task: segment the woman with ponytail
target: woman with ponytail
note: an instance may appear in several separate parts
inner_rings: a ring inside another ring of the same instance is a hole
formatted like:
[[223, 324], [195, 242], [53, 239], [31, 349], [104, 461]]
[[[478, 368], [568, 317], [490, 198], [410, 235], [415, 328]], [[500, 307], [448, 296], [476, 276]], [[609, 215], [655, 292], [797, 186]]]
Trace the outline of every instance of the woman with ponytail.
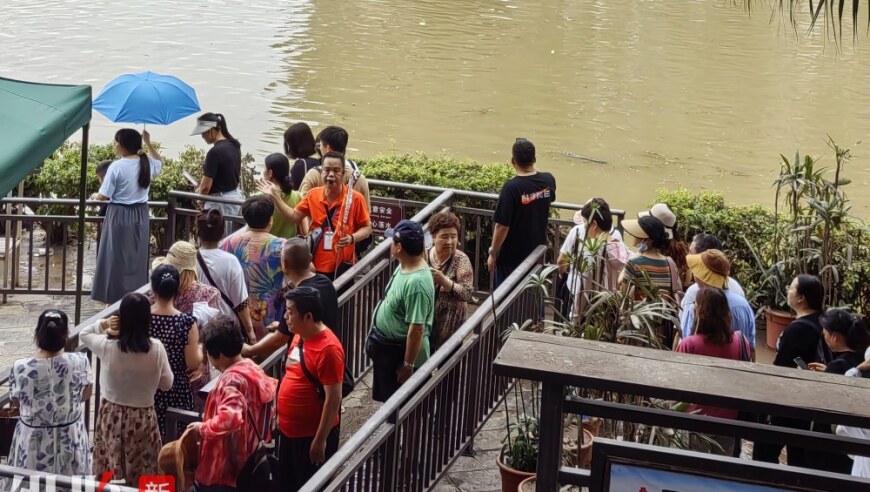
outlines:
[[126, 293], [134, 291], [147, 282], [150, 239], [150, 223], [147, 203], [151, 181], [162, 169], [162, 159], [157, 149], [151, 143], [150, 134], [146, 131], [141, 134], [133, 129], [122, 129], [116, 132], [114, 139], [114, 151], [119, 158], [110, 165], [98, 192], [92, 195], [91, 199], [109, 201], [99, 243], [96, 268], [91, 297], [96, 300], [111, 304], [122, 298]]
[[864, 361], [864, 355], [870, 343], [870, 333], [859, 317], [843, 309], [831, 309], [819, 317], [825, 342], [831, 350], [833, 357], [828, 364], [815, 362], [809, 364], [811, 370], [845, 375], [850, 369], [860, 366]]
[[[265, 158], [265, 168], [264, 177], [267, 181], [276, 185], [280, 188], [280, 199], [293, 210], [301, 200], [301, 194], [293, 189], [292, 179], [290, 175], [290, 164], [288, 158], [280, 153], [274, 153]], [[289, 239], [297, 236], [297, 225], [292, 221], [276, 207], [273, 215], [270, 233], [279, 238]], [[305, 235], [304, 220], [300, 225]]]
[[[151, 289], [156, 300], [151, 307], [151, 336], [161, 341], [164, 346], [174, 377], [173, 387], [169, 391], [158, 390], [155, 396], [155, 408], [162, 441], [166, 443], [166, 414], [168, 407], [191, 411], [195, 409], [192, 389], [188, 371], [199, 371], [202, 361], [202, 350], [199, 344], [199, 333], [197, 323], [192, 315], [182, 312], [175, 308], [173, 300], [179, 290], [182, 278], [177, 268], [168, 264], [162, 264], [153, 270], [150, 277]], [[183, 425], [178, 432], [183, 432]]]
[[[185, 241], [176, 241], [168, 251], [166, 257], [159, 257], [154, 259], [153, 264], [151, 291], [147, 293], [150, 302], [156, 306], [160, 295], [154, 287], [154, 271], [163, 266], [171, 266], [178, 274], [178, 279], [172, 299], [173, 308], [182, 313], [198, 318], [200, 326], [206, 322], [208, 318], [203, 318], [201, 310], [195, 309], [196, 305], [203, 303], [217, 312], [221, 306], [221, 295], [219, 290], [213, 286], [207, 285], [199, 281], [197, 270], [197, 248], [192, 244]], [[191, 388], [194, 396], [194, 401], [198, 409], [204, 406], [205, 400], [198, 396], [199, 390], [210, 381], [210, 369], [207, 357], [203, 355], [199, 366], [195, 368], [196, 374], [191, 375], [189, 388]]]
[[[870, 344], [870, 332], [858, 316], [854, 315], [843, 309], [830, 309], [819, 317], [822, 332], [825, 342], [832, 352], [832, 359], [829, 363], [813, 362], [808, 364], [810, 369], [814, 371], [845, 375], [847, 371], [860, 365], [864, 360], [864, 354]], [[828, 471], [847, 474], [854, 471], [853, 460], [844, 454], [821, 452], [814, 449], [806, 449], [807, 467]], [[811, 430], [824, 433], [833, 433], [834, 429], [828, 424], [813, 422]]]
[[[198, 118], [196, 126], [190, 135], [201, 135], [204, 141], [213, 147], [206, 154], [203, 170], [203, 177], [195, 192], [202, 195], [208, 195], [241, 201], [245, 199], [240, 190], [241, 164], [241, 155], [240, 142], [232, 136], [228, 130], [226, 120], [222, 114], [214, 113], [205, 113]], [[215, 208], [220, 209], [224, 216], [230, 215], [235, 216], [240, 215], [241, 205], [205, 201], [202, 209]], [[227, 234], [231, 232], [232, 222], [226, 222]]]
[[11, 400], [19, 406], [20, 417], [15, 429], [7, 465], [59, 475], [91, 475], [92, 465], [88, 436], [83, 415], [83, 402], [90, 398], [92, 387], [90, 364], [85, 354], [79, 352], [65, 353], [64, 348], [68, 338], [68, 318], [63, 311], [48, 309], [40, 315], [35, 333], [37, 350], [33, 356], [17, 360], [14, 364], [9, 375]]

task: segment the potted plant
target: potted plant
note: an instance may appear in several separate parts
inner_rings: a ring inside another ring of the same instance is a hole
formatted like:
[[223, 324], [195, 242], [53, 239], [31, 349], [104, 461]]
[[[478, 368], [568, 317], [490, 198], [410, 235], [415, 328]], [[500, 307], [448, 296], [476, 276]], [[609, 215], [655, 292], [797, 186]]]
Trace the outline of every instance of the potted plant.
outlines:
[[520, 483], [518, 488], [518, 492], [536, 492], [536, 477], [532, 476], [524, 480]]
[[858, 249], [859, 238], [847, 232], [852, 221], [851, 206], [842, 188], [851, 182], [840, 175], [851, 157], [850, 149], [840, 147], [829, 138], [828, 144], [835, 154], [834, 170], [817, 167], [818, 159], [797, 153], [792, 161], [781, 155], [781, 170], [775, 182], [774, 238], [765, 252], [749, 247], [760, 270], [761, 287], [752, 300], [762, 305], [767, 331], [767, 345], [774, 349], [781, 333], [794, 318], [787, 305], [786, 291], [793, 278], [800, 274], [819, 275], [825, 288], [825, 305], [848, 304], [842, 296], [840, 268], [849, 268]]
[[[535, 476], [538, 456], [538, 422], [536, 417], [529, 415], [520, 415], [516, 422], [508, 424], [508, 433], [505, 439], [505, 443], [500, 454], [497, 458], [497, 462], [500, 472], [503, 492], [512, 492], [518, 490], [519, 484], [526, 479]], [[515, 383], [515, 388], [522, 383], [519, 381]]]

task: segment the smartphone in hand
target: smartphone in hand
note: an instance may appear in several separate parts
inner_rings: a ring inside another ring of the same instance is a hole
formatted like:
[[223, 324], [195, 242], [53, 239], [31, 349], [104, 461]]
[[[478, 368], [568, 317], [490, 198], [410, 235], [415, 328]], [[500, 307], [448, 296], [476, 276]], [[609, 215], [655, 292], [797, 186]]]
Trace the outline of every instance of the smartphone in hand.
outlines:
[[809, 367], [805, 361], [800, 357], [797, 357], [793, 359], [793, 360], [797, 367], [804, 370], [809, 370]]

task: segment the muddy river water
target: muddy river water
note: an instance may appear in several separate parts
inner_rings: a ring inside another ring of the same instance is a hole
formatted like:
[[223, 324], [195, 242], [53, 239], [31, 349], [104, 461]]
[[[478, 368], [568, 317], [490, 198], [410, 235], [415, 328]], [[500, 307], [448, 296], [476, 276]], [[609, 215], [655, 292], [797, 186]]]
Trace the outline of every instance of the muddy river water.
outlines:
[[[824, 142], [827, 133], [845, 146], [864, 139], [870, 129], [870, 48], [863, 34], [854, 46], [849, 38], [839, 50], [817, 30], [815, 36], [794, 35], [762, 1], [751, 14], [730, 0], [248, 0], [241, 2], [226, 0], [4, 0], [0, 9], [0, 76], [50, 82], [92, 84], [95, 94], [118, 73], [149, 70], [176, 75], [195, 87], [204, 110], [225, 113], [231, 131], [258, 160], [280, 148], [280, 135], [292, 122], [307, 121], [316, 129], [334, 123], [349, 129], [351, 153], [360, 157], [388, 151], [418, 151], [493, 162], [507, 161], [513, 139], [524, 136], [537, 144], [540, 167], [557, 175], [560, 200], [580, 202], [593, 194], [604, 196], [615, 206], [635, 210], [652, 200], [656, 188], [678, 186], [722, 190], [734, 203], [772, 202], [771, 184], [781, 154], [799, 150], [831, 156]], [[870, 177], [870, 153], [859, 145], [847, 174], [854, 180], [851, 193], [860, 216], [870, 216], [870, 196], [862, 192]], [[199, 138], [187, 136], [194, 123], [190, 119], [150, 131], [174, 153], [188, 143], [204, 146]], [[117, 126], [94, 114], [94, 140], [108, 141]], [[567, 153], [590, 157], [606, 164], [569, 157]]]

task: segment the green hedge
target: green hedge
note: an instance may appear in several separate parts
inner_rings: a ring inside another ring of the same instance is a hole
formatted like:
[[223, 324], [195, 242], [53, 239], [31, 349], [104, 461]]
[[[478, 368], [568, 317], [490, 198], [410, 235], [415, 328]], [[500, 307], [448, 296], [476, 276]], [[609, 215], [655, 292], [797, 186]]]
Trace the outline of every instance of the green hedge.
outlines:
[[[66, 142], [33, 173], [25, 179], [25, 196], [40, 197], [77, 198], [79, 193], [80, 162], [81, 146], [80, 142]], [[204, 150], [189, 145], [175, 157], [164, 155], [163, 168], [161, 172], [152, 182], [150, 193], [150, 201], [166, 201], [171, 190], [193, 191], [193, 187], [182, 175], [185, 170], [199, 180], [202, 175], [202, 167], [205, 157]], [[100, 161], [116, 159], [112, 144], [101, 145], [92, 143], [88, 148], [87, 195], [98, 191], [99, 183], [96, 173], [96, 167]], [[243, 187], [247, 193], [254, 190], [253, 182], [256, 172], [252, 164], [254, 160], [250, 154], [246, 154], [243, 159]]]
[[[708, 191], [697, 193], [682, 188], [675, 190], [659, 189], [655, 203], [667, 203], [678, 217], [677, 230], [688, 243], [695, 234], [704, 232], [714, 234], [722, 241], [725, 251], [732, 263], [732, 274], [743, 286], [748, 298], [755, 308], [773, 303], [767, 297], [761, 285], [762, 272], [755, 254], [765, 263], [769, 263], [773, 253], [774, 219], [773, 211], [760, 205], [734, 206], [727, 204], [722, 193]], [[848, 243], [859, 245], [847, 255], [840, 255], [836, 263], [842, 287], [842, 301], [857, 312], [866, 313], [870, 308], [870, 253], [870, 245], [863, 224], [851, 220], [846, 227], [845, 233], [849, 238], [835, 237], [835, 243], [844, 249]]]
[[[41, 166], [24, 180], [24, 196], [52, 198], [79, 198], [81, 146], [80, 142], [67, 142], [45, 160]], [[185, 149], [174, 158], [164, 155], [162, 172], [152, 181], [149, 200], [154, 201], [167, 201], [170, 190], [193, 191], [193, 186], [182, 176], [185, 170], [197, 179], [201, 178], [205, 152], [188, 144]], [[112, 144], [101, 145], [92, 143], [88, 148], [87, 196], [99, 190], [99, 181], [96, 175], [96, 166], [102, 161], [116, 159]], [[242, 177], [242, 186], [245, 193], [254, 192], [254, 183], [257, 173], [252, 164], [254, 160], [250, 153], [243, 156]], [[75, 213], [75, 207], [59, 206], [42, 206], [37, 209], [36, 213], [42, 215], [70, 215]], [[158, 246], [162, 244], [165, 232], [162, 224], [155, 224], [152, 229], [152, 234], [156, 237]], [[56, 234], [51, 239], [55, 241], [61, 240], [60, 227], [54, 227]], [[155, 215], [160, 216], [166, 215], [162, 210], [154, 210]], [[74, 238], [76, 231], [73, 227], [69, 232]]]
[[[379, 154], [371, 158], [360, 161], [360, 166], [367, 178], [451, 188], [490, 193], [498, 193], [505, 181], [515, 176], [513, 168], [506, 164], [484, 164], [470, 160], [459, 160], [447, 157], [431, 158], [418, 152], [417, 154]], [[432, 193], [389, 188], [378, 188], [374, 194], [412, 200], [426, 201], [432, 198]], [[456, 202], [465, 205], [479, 204], [479, 200], [460, 199]]]
[[689, 244], [694, 235], [701, 233], [715, 234], [723, 244], [725, 251], [732, 263], [732, 275], [739, 281], [746, 291], [749, 299], [759, 291], [760, 283], [760, 272], [749, 245], [758, 250], [766, 252], [773, 235], [774, 213], [758, 204], [746, 206], [730, 206], [726, 204], [723, 193], [708, 191], [696, 193], [684, 188], [674, 190], [659, 189], [655, 203], [667, 203], [678, 217], [677, 228], [679, 233]]
[[[360, 162], [360, 166], [367, 178], [404, 183], [425, 185], [497, 194], [504, 183], [515, 175], [512, 166], [505, 164], [484, 164], [470, 160], [459, 160], [447, 157], [431, 158], [423, 154], [380, 154]], [[473, 265], [484, 265], [492, 236], [492, 221], [485, 217], [480, 224], [481, 231], [478, 238], [475, 222], [468, 222], [463, 235], [463, 250], [469, 257]], [[437, 197], [438, 193], [416, 191], [398, 188], [380, 188], [372, 189], [372, 195], [412, 200], [427, 203]], [[492, 210], [493, 204], [491, 200], [457, 197], [452, 205], [479, 209]], [[479, 288], [486, 289], [489, 285], [489, 276], [485, 268], [475, 267]], [[475, 245], [480, 240], [482, 258], [477, 258]], [[414, 214], [406, 210], [406, 217]]]

